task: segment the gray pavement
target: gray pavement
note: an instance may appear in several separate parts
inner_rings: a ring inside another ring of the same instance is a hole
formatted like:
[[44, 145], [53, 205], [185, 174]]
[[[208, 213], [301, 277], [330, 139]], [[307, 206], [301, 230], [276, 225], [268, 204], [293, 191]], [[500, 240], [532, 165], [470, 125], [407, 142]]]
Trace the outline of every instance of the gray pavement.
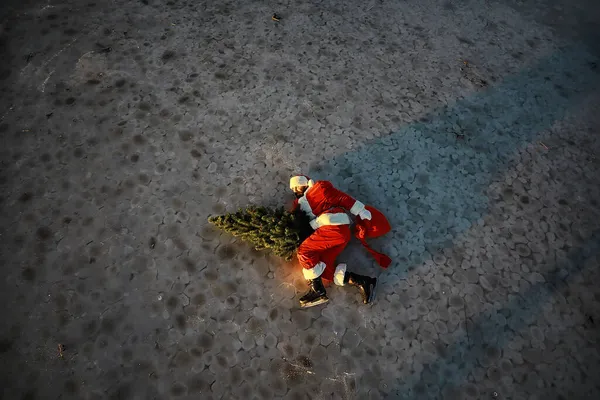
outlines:
[[[0, 207], [3, 323], [0, 327], [1, 399], [85, 399], [593, 399], [600, 398], [600, 272], [600, 68], [599, 6], [593, 1], [331, 1], [315, 2], [53, 1], [6, 1], [1, 11]], [[356, 241], [340, 257], [355, 271], [379, 276], [378, 301], [365, 307], [354, 288], [329, 288], [329, 304], [301, 311], [296, 302], [306, 286], [298, 266], [256, 251], [207, 225], [207, 217], [251, 204], [276, 206], [289, 200], [288, 176], [300, 172], [331, 182], [388, 215], [394, 231], [372, 242], [395, 259], [388, 270], [379, 269]], [[270, 19], [274, 11], [283, 18], [278, 23]]]

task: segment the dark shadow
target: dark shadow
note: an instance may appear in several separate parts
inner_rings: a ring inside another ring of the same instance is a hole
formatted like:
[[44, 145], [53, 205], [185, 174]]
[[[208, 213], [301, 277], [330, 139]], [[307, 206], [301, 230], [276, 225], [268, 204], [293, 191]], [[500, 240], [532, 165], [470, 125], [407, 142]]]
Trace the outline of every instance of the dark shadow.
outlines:
[[528, 2], [519, 0], [493, 0], [503, 6], [508, 6], [514, 9], [524, 18], [535, 22], [551, 29], [554, 34], [562, 38], [585, 45], [590, 52], [596, 55], [600, 55], [600, 31], [597, 26], [600, 20], [600, 4], [595, 0], [578, 0], [574, 2], [570, 0], [544, 0], [532, 2]]
[[[342, 154], [308, 171], [312, 179], [327, 179], [365, 203], [374, 205], [387, 215], [394, 229], [387, 237], [379, 240], [378, 249], [388, 253], [395, 261], [381, 276], [379, 293], [396, 291], [398, 280], [407, 277], [409, 270], [416, 267], [441, 249], [451, 247], [454, 239], [466, 231], [488, 212], [490, 200], [486, 194], [490, 184], [497, 180], [522, 148], [532, 144], [540, 148], [538, 135], [570, 115], [576, 114], [578, 106], [584, 103], [587, 96], [597, 92], [600, 86], [600, 76], [597, 67], [598, 60], [582, 48], [571, 47], [552, 54], [514, 76], [509, 76], [495, 86], [433, 113], [426, 119], [366, 144], [360, 150]], [[419, 378], [397, 377], [403, 384], [393, 398], [427, 398], [425, 378], [431, 376], [436, 385], [451, 393], [454, 387], [462, 385], [483, 356], [487, 354], [487, 344], [493, 342], [500, 349], [524, 327], [524, 321], [540, 313], [540, 306], [564, 284], [558, 272], [537, 271], [545, 275], [546, 282], [534, 285], [525, 293], [519, 293], [516, 299], [492, 312], [507, 315], [510, 330], [494, 331], [488, 322], [491, 316], [489, 312], [474, 316], [473, 322], [467, 322], [468, 335], [459, 338], [447, 347], [441, 347], [435, 361], [426, 366]], [[561, 267], [573, 275], [581, 272], [583, 259], [598, 249], [599, 235], [597, 231], [581, 249], [570, 254], [568, 263]], [[483, 394], [477, 398], [487, 397], [492, 394]], [[447, 374], [450, 365], [454, 373]]]
[[493, 179], [510, 161], [519, 149], [535, 141], [536, 136], [564, 117], [566, 113], [573, 112], [586, 96], [600, 88], [600, 72], [596, 66], [598, 60], [580, 48], [569, 48], [546, 57], [517, 75], [507, 77], [495, 86], [433, 113], [425, 120], [400, 128], [400, 130], [366, 144], [359, 150], [339, 155], [307, 172], [315, 179], [327, 179], [365, 203], [373, 205], [384, 212], [392, 224], [393, 232], [382, 240], [383, 248], [397, 261], [390, 267], [390, 271], [401, 276], [406, 273], [407, 266], [418, 264], [441, 248], [449, 246], [456, 235], [463, 232], [484, 215], [488, 206], [486, 191]]
[[[595, 231], [582, 246], [569, 252], [565, 260], [543, 276], [546, 281], [533, 284], [525, 291], [513, 296], [513, 300], [499, 308], [483, 312], [472, 320], [467, 320], [466, 335], [460, 337], [449, 346], [443, 349], [435, 361], [425, 366], [421, 379], [416, 382], [404, 382], [409, 387], [413, 387], [413, 394], [401, 393], [402, 399], [415, 399], [422, 398], [427, 386], [426, 379], [433, 379], [438, 387], [444, 388], [444, 393], [452, 393], [457, 385], [462, 385], [474, 368], [480, 365], [491, 365], [494, 358], [498, 357], [500, 349], [504, 348], [541, 315], [544, 304], [558, 292], [567, 297], [568, 284], [584, 271], [586, 259], [600, 255], [600, 231]], [[534, 365], [543, 362], [543, 355], [539, 354], [542, 350], [524, 349], [523, 358]], [[499, 329], [495, 321], [498, 315], [506, 316], [506, 323], [504, 329]], [[599, 327], [593, 328], [598, 323], [591, 316], [586, 316], [586, 324], [598, 331]], [[480, 393], [478, 398], [494, 398], [494, 393]], [[584, 371], [593, 376], [598, 371]], [[524, 384], [533, 384], [536, 388], [537, 382], [524, 382]], [[446, 373], [451, 369], [453, 374]]]

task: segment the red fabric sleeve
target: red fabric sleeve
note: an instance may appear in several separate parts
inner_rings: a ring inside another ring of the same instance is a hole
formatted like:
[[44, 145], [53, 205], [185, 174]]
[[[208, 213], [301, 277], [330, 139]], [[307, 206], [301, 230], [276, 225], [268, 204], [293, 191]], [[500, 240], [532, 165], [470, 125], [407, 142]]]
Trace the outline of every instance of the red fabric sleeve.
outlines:
[[295, 212], [298, 207], [298, 200], [297, 198], [292, 201], [294, 202], [288, 202], [287, 206], [286, 208], [291, 212]]
[[348, 210], [350, 210], [356, 201], [353, 197], [335, 188], [331, 183], [326, 181], [321, 181], [323, 182], [319, 182], [322, 186], [324, 196], [327, 202], [333, 207], [342, 207]]

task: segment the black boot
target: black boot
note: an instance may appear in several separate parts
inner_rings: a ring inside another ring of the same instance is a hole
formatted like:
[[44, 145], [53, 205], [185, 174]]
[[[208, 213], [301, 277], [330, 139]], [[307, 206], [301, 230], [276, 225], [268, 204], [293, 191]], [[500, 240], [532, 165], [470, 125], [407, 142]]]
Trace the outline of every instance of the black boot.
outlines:
[[319, 276], [318, 278], [314, 279], [308, 281], [309, 287], [308, 292], [301, 297], [299, 301], [302, 308], [306, 308], [311, 307], [325, 303], [329, 301], [329, 298], [327, 297], [325, 289], [322, 280]]
[[348, 284], [352, 286], [358, 287], [363, 299], [363, 304], [368, 304], [374, 300], [376, 284], [378, 279], [370, 277], [357, 274], [350, 272], [346, 272], [344, 278], [344, 284]]

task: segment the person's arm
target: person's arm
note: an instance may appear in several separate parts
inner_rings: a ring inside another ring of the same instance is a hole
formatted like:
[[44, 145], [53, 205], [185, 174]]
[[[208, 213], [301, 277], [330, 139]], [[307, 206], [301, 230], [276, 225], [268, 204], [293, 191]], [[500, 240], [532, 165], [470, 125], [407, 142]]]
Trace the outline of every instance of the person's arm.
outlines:
[[285, 208], [291, 212], [295, 212], [297, 210], [298, 206], [298, 200], [297, 198], [292, 201], [288, 201]]
[[329, 182], [322, 182], [325, 198], [333, 207], [342, 207], [350, 211], [350, 213], [356, 216], [359, 216], [363, 219], [371, 219], [371, 215], [369, 211], [365, 209], [365, 205], [351, 196], [337, 189]]

